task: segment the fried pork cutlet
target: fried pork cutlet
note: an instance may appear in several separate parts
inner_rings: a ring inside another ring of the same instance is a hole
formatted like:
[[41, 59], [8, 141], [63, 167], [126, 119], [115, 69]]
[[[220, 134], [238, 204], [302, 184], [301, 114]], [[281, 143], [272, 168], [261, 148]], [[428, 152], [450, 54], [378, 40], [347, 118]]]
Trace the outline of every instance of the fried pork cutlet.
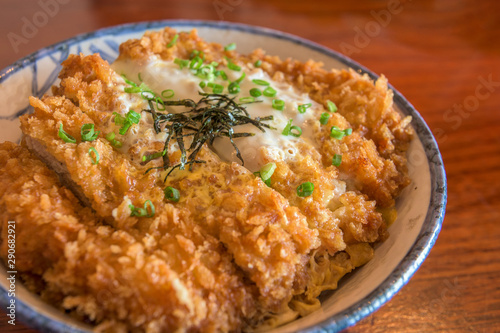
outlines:
[[[6, 239], [7, 221], [16, 221], [16, 267], [25, 277], [34, 292], [39, 292], [46, 301], [63, 309], [72, 310], [75, 316], [100, 324], [96, 330], [107, 332], [124, 332], [139, 329], [149, 332], [174, 331], [180, 327], [188, 327], [192, 330], [209, 331], [228, 331], [235, 330], [256, 313], [256, 304], [254, 296], [258, 291], [246, 279], [243, 273], [232, 262], [232, 258], [218, 240], [206, 234], [185, 214], [170, 206], [162, 208], [162, 215], [157, 217], [149, 230], [118, 230], [102, 222], [90, 208], [82, 207], [71, 192], [60, 184], [57, 175], [24, 148], [10, 143], [0, 145], [0, 210], [2, 225], [2, 239]], [[2, 242], [1, 257], [7, 259], [7, 242]]]
[[[151, 332], [189, 331], [228, 332], [276, 326], [319, 308], [318, 295], [324, 290], [335, 289], [340, 278], [373, 257], [372, 244], [387, 237], [387, 225], [395, 218], [394, 200], [408, 182], [405, 153], [412, 135], [408, 117], [403, 119], [392, 107], [392, 95], [383, 77], [375, 83], [354, 71], [327, 71], [312, 61], [304, 63], [265, 55], [260, 49], [247, 56], [204, 41], [194, 31], [182, 34], [168, 28], [122, 44], [118, 60], [111, 66], [98, 55], [71, 55], [63, 64], [60, 85], [53, 87], [53, 95], [30, 99], [34, 112], [21, 118], [21, 128], [25, 136], [22, 147], [7, 142], [0, 147], [0, 204], [3, 227], [1, 256], [6, 259], [5, 223], [16, 220], [19, 268], [26, 285], [50, 303], [95, 326], [97, 331], [110, 332], [140, 331]], [[297, 190], [307, 184], [314, 186], [307, 195]], [[264, 166], [272, 165], [273, 172], [264, 178]], [[224, 128], [215, 134], [205, 129]], [[331, 163], [341, 155], [341, 163]]]

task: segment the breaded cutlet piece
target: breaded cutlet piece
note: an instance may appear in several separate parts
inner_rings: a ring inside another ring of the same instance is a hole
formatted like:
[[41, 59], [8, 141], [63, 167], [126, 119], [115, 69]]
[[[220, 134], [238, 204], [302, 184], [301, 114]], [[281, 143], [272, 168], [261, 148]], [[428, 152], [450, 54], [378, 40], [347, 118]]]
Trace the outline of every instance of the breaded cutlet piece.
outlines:
[[202, 332], [237, 331], [257, 310], [252, 296], [256, 291], [253, 285], [248, 284], [241, 273], [232, 263], [231, 258], [216, 239], [206, 235], [176, 210], [164, 214], [155, 221], [163, 235], [142, 234], [134, 230], [130, 232], [115, 229], [102, 223], [89, 208], [81, 206], [70, 191], [61, 185], [56, 175], [25, 148], [7, 142], [0, 145], [0, 176], [1, 258], [7, 262], [7, 221], [15, 221], [16, 253], [16, 269], [31, 282], [36, 278], [41, 288], [41, 297], [54, 306], [69, 310], [78, 318], [88, 320], [97, 325], [96, 331], [109, 332], [141, 331], [150, 332], [173, 331], [181, 327]]
[[[206, 233], [218, 239], [234, 258], [237, 269], [243, 270], [260, 291], [256, 296], [262, 311], [281, 312], [292, 298], [297, 271], [302, 271], [309, 258], [309, 252], [320, 245], [317, 231], [309, 227], [304, 216], [279, 195], [241, 166], [221, 162], [217, 156], [205, 147], [201, 151], [207, 162], [200, 166], [195, 166], [189, 181], [197, 185], [181, 188], [181, 201], [174, 205]], [[119, 84], [119, 77], [107, 82], [103, 81], [112, 75], [101, 74], [91, 69], [98, 68], [111, 71], [98, 56], [71, 56], [65, 65], [73, 66], [76, 62], [82, 66], [82, 72], [78, 72], [71, 80], [63, 78], [60, 91], [66, 92], [70, 83], [73, 89], [79, 83], [79, 88], [74, 95], [62, 96], [46, 96], [41, 99], [31, 98], [34, 113], [20, 119], [23, 132], [31, 143], [30, 147], [37, 149], [41, 146], [47, 153], [44, 157], [50, 156], [65, 167], [65, 171], [74, 185], [90, 202], [92, 208], [109, 224], [119, 229], [127, 230], [136, 229], [142, 232], [149, 229], [164, 214], [163, 208], [173, 206], [164, 200], [163, 179], [158, 171], [146, 172], [156, 161], [145, 167], [132, 158], [137, 145], [148, 147], [156, 143], [152, 141], [140, 141], [125, 151], [115, 150], [108, 141], [102, 138], [89, 142], [65, 143], [58, 135], [58, 125], [62, 123], [66, 132], [75, 138], [79, 138], [79, 131], [83, 124], [91, 123], [104, 134], [111, 130], [106, 120], [111, 113], [121, 110], [103, 108], [100, 97], [106, 90], [93, 90], [93, 86], [107, 87]], [[154, 218], [131, 218], [129, 204], [140, 208], [148, 199], [154, 204], [156, 213]], [[208, 188], [216, 177], [223, 181], [216, 189], [219, 196], [226, 191], [231, 200], [217, 201], [218, 196], [209, 195], [204, 202], [200, 198], [200, 189]], [[94, 166], [88, 152], [92, 146], [99, 152], [100, 162]], [[195, 182], [193, 178], [199, 168], [203, 176]], [[173, 162], [179, 159], [179, 153], [173, 153], [170, 157]], [[202, 211], [205, 215], [197, 217], [196, 211]], [[213, 220], [218, 221], [215, 228], [210, 224]], [[120, 102], [110, 103], [120, 108]], [[341, 234], [341, 230], [334, 226], [337, 233]]]
[[[394, 200], [408, 182], [405, 153], [412, 135], [409, 119], [401, 117], [392, 106], [392, 94], [384, 77], [375, 82], [353, 71], [323, 70], [320, 63], [278, 59], [257, 50], [248, 55], [226, 50], [219, 44], [205, 42], [194, 32], [184, 33], [167, 28], [121, 44], [119, 61], [144, 63], [154, 58], [165, 60], [188, 59], [193, 52], [203, 52], [205, 63], [215, 61], [225, 67], [229, 61], [251, 70], [256, 60], [262, 60], [261, 68], [277, 82], [289, 83], [322, 106], [333, 100], [340, 109], [331, 115], [326, 125], [312, 124], [314, 144], [299, 141], [294, 159], [279, 157], [267, 146], [259, 149], [264, 162], [275, 162], [276, 168], [268, 185], [238, 163], [222, 161], [206, 144], [199, 150], [198, 159], [204, 161], [184, 170], [174, 170], [166, 180], [161, 157], [144, 163], [143, 157], [164, 149], [166, 132], [155, 133], [147, 102], [138, 93], [124, 93], [129, 84], [98, 55], [71, 55], [63, 64], [59, 86], [53, 88], [53, 95], [29, 99], [35, 113], [21, 117], [21, 127], [27, 147], [56, 172], [63, 183], [73, 191], [85, 208], [51, 176], [52, 191], [49, 197], [58, 199], [79, 228], [61, 239], [53, 229], [48, 212], [39, 212], [34, 203], [16, 211], [6, 210], [5, 215], [32, 225], [27, 216], [39, 214], [48, 222], [47, 237], [39, 246], [43, 247], [57, 237], [57, 249], [64, 249], [64, 258], [49, 257], [43, 266], [26, 266], [25, 273], [38, 275], [44, 284], [30, 282], [43, 297], [73, 311], [80, 319], [92, 321], [100, 331], [140, 330], [151, 332], [175, 330], [217, 332], [237, 331], [285, 322], [318, 308], [320, 291], [336, 288], [341, 277], [369, 260], [373, 255], [372, 244], [387, 237], [386, 227], [394, 217]], [[24, 169], [26, 182], [47, 170], [23, 149], [6, 144], [1, 156], [10, 164], [34, 163], [37, 167]], [[125, 133], [116, 136], [124, 146], [117, 146], [108, 136], [119, 132], [118, 116], [125, 116], [132, 106], [142, 118]], [[332, 126], [352, 128], [353, 132], [341, 140], [332, 140], [329, 130]], [[314, 193], [306, 198], [297, 196], [297, 187], [304, 182], [314, 182]], [[84, 124], [93, 124], [98, 139], [83, 141], [81, 131]], [[171, 141], [168, 152], [171, 167], [181, 161], [181, 153]], [[178, 202], [167, 201], [163, 189], [171, 185], [181, 193]], [[149, 204], [151, 215], [136, 217], [132, 212]], [[66, 142], [60, 137], [61, 126], [77, 143]], [[332, 166], [332, 156], [342, 154], [342, 165]], [[8, 174], [1, 181], [9, 185], [15, 175]], [[15, 187], [6, 197], [19, 195], [21, 188]], [[177, 44], [166, 46], [178, 34]], [[87, 218], [81, 222], [78, 218], [81, 210]], [[28, 262], [35, 253], [28, 252], [25, 257]], [[318, 119], [323, 109], [313, 110]]]
[[[375, 82], [366, 75], [350, 70], [324, 69], [322, 63], [311, 60], [301, 62], [290, 58], [284, 59], [266, 54], [262, 49], [258, 49], [247, 55], [239, 53], [235, 50], [226, 50], [220, 44], [206, 42], [198, 35], [195, 29], [188, 33], [178, 33], [175, 29], [165, 28], [164, 30], [146, 32], [142, 38], [129, 40], [120, 45], [119, 61], [129, 60], [140, 63], [146, 62], [153, 57], [158, 57], [163, 60], [172, 60], [177, 58], [187, 59], [193, 51], [203, 52], [205, 58], [208, 63], [214, 61], [224, 64], [228, 63], [227, 56], [236, 64], [252, 68], [256, 60], [261, 62], [260, 67], [276, 81], [286, 81], [300, 91], [308, 94], [311, 99], [327, 107], [327, 100], [336, 103], [338, 117], [330, 117], [329, 126], [318, 127], [317, 139], [321, 146], [319, 150], [325, 166], [331, 165], [333, 154], [342, 154], [343, 161], [339, 168], [342, 180], [353, 179], [353, 187], [377, 202], [378, 207], [394, 207], [394, 200], [410, 182], [406, 164], [406, 151], [413, 136], [410, 116], [404, 117], [394, 109], [393, 93], [388, 87], [387, 79], [383, 75]], [[329, 140], [323, 131], [339, 121], [353, 129], [353, 133], [357, 134], [341, 142]], [[178, 38], [174, 46], [167, 47], [167, 45], [177, 33]]]
[[[140, 39], [126, 41], [120, 47], [120, 54], [117, 61], [144, 63], [156, 58], [168, 61], [187, 58], [195, 51], [203, 54], [206, 63], [215, 62], [228, 64], [227, 56], [233, 62], [243, 67], [254, 68], [254, 63], [259, 59], [262, 63], [260, 67], [278, 82], [285, 81], [301, 91], [308, 93], [312, 99], [325, 106], [328, 99], [339, 100], [339, 112], [333, 114], [325, 126], [311, 125], [315, 133], [318, 150], [303, 146], [296, 162], [277, 161], [275, 154], [263, 152], [265, 162], [279, 162], [272, 177], [273, 189], [277, 191], [306, 216], [310, 227], [318, 230], [323, 246], [331, 255], [346, 248], [339, 229], [348, 225], [358, 230], [356, 238], [368, 243], [386, 238], [386, 224], [376, 207], [393, 208], [394, 199], [409, 182], [406, 169], [405, 149], [413, 131], [408, 126], [409, 119], [402, 119], [392, 106], [392, 92], [388, 90], [385, 78], [381, 77], [374, 86], [371, 80], [352, 71], [324, 70], [319, 63], [309, 61], [305, 63], [266, 55], [259, 49], [248, 55], [226, 50], [219, 44], [206, 42], [195, 31], [178, 33], [175, 29], [166, 28], [161, 31], [148, 32]], [[363, 213], [352, 215], [338, 213], [334, 215], [333, 210], [349, 200], [339, 198], [346, 189], [338, 189], [343, 185], [337, 180], [347, 180], [350, 198], [357, 197], [353, 202], [360, 204], [358, 211]], [[312, 198], [297, 198], [296, 187], [307, 180], [316, 184]], [[330, 127], [353, 128], [353, 134], [341, 140], [332, 140], [329, 134]], [[342, 154], [342, 164], [337, 168], [331, 166], [332, 157], [336, 154]], [[392, 124], [383, 137], [377, 129], [382, 126], [386, 130], [388, 122]], [[175, 35], [179, 36], [172, 47], [166, 47]], [[341, 99], [334, 91], [345, 90]], [[353, 101], [363, 101], [365, 107], [360, 107]], [[353, 85], [360, 87], [354, 91], [350, 90]], [[356, 241], [354, 237], [348, 237], [351, 243]]]

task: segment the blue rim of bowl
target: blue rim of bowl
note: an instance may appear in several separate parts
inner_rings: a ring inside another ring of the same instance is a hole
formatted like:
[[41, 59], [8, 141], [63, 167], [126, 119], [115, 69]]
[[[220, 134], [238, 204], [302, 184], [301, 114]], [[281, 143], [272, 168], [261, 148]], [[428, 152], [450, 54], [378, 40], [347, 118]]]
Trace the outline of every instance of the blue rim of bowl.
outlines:
[[[421, 230], [415, 242], [406, 255], [393, 271], [377, 288], [364, 298], [343, 311], [332, 316], [300, 332], [324, 332], [335, 333], [353, 325], [365, 317], [373, 313], [389, 300], [405, 285], [427, 257], [439, 234], [444, 217], [447, 198], [447, 189], [445, 169], [436, 141], [426, 123], [416, 109], [390, 84], [389, 87], [394, 93], [394, 101], [405, 115], [412, 115], [412, 124], [424, 148], [429, 165], [431, 180], [431, 194], [428, 211]], [[168, 27], [181, 28], [186, 26], [200, 28], [204, 27], [225, 30], [234, 30], [286, 40], [298, 45], [306, 47], [335, 59], [349, 67], [366, 74], [375, 80], [379, 77], [373, 72], [344, 55], [313, 42], [294, 35], [267, 28], [243, 24], [220, 21], [186, 20], [161, 20], [126, 24], [97, 30], [93, 32], [82, 34], [39, 50], [17, 61], [0, 72], [0, 83], [18, 71], [44, 57], [72, 45], [91, 39], [109, 35], [118, 35]], [[28, 305], [16, 300], [19, 311], [16, 315], [25, 323], [44, 332], [62, 332], [85, 333], [89, 332], [42, 315]], [[0, 303], [6, 305], [8, 301], [7, 293], [4, 289], [0, 297]]]

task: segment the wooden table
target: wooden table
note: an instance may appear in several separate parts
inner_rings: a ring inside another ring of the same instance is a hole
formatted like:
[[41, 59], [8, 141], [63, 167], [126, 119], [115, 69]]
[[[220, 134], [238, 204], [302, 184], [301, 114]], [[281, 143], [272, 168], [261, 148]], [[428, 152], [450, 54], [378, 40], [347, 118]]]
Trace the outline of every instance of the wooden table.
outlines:
[[[122, 23], [164, 19], [198, 19], [231, 21], [273, 28], [303, 37], [344, 53], [377, 73], [384, 73], [389, 80], [420, 112], [438, 139], [448, 177], [448, 205], [442, 231], [428, 258], [411, 280], [398, 294], [377, 312], [350, 328], [345, 332], [500, 332], [500, 67], [500, 2], [493, 0], [478, 1], [428, 0], [399, 1], [395, 0], [374, 1], [370, 0], [316, 2], [312, 1], [258, 0], [133, 1], [103, 0], [0, 0], [0, 36], [1, 40], [0, 67], [6, 67], [17, 59], [43, 47], [84, 32]], [[28, 35], [22, 35], [26, 20], [32, 22], [41, 11], [48, 13], [49, 20]], [[15, 327], [7, 324], [7, 318], [0, 313], [0, 332], [33, 332], [18, 322]], [[22, 41], [12, 42], [12, 33], [25, 37]]]

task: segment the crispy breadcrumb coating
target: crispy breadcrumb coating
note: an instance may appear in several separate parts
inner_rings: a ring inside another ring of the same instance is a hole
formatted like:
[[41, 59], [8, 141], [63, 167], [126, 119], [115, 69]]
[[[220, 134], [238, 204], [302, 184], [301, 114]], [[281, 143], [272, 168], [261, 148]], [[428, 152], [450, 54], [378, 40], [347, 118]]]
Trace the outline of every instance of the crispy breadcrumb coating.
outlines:
[[[202, 51], [208, 62], [214, 61], [222, 63], [228, 63], [224, 56], [230, 56], [237, 65], [250, 66], [258, 60], [262, 61], [260, 67], [275, 80], [288, 82], [301, 91], [308, 93], [313, 100], [326, 106], [328, 99], [337, 105], [339, 117], [330, 117], [329, 126], [341, 122], [358, 134], [341, 143], [330, 139], [323, 133], [318, 133], [318, 141], [325, 141], [320, 150], [324, 165], [330, 165], [333, 154], [343, 154], [343, 161], [339, 170], [349, 176], [344, 178], [354, 178], [356, 189], [367, 195], [381, 207], [394, 207], [394, 199], [410, 181], [407, 174], [406, 159], [405, 154], [414, 131], [409, 125], [411, 119], [410, 115], [404, 118], [393, 107], [393, 92], [388, 88], [387, 79], [382, 75], [374, 84], [367, 74], [362, 75], [352, 70], [325, 70], [320, 63], [310, 60], [303, 63], [290, 58], [283, 60], [276, 56], [266, 55], [263, 50], [257, 49], [249, 55], [241, 55], [236, 50], [228, 51], [218, 44], [206, 42], [193, 31], [189, 33], [181, 33], [175, 45], [169, 48], [165, 47], [177, 32], [173, 29], [167, 28], [159, 32], [148, 32], [140, 39], [127, 41], [120, 46], [120, 55], [118, 59], [129, 59], [143, 63], [155, 55], [165, 60], [188, 57], [193, 50]], [[331, 128], [323, 126], [323, 130]]]
[[[16, 222], [16, 266], [19, 271], [38, 276], [43, 282], [42, 297], [50, 303], [72, 311], [75, 316], [100, 324], [95, 330], [104, 332], [129, 331], [139, 328], [147, 332], [173, 331], [180, 327], [209, 332], [237, 330], [245, 319], [251, 317], [256, 311], [254, 296], [256, 290], [232, 262], [232, 258], [219, 241], [203, 232], [188, 216], [171, 207], [166, 207], [148, 232], [118, 230], [101, 223], [90, 208], [82, 207], [71, 192], [60, 184], [56, 175], [26, 149], [11, 143], [2, 143], [0, 147], [0, 200], [2, 228], [2, 240], [6, 239], [7, 221], [12, 220]], [[5, 260], [7, 256], [7, 242], [2, 241], [0, 256]]]
[[[194, 50], [203, 52], [205, 61], [227, 64], [226, 56], [241, 66], [252, 68], [256, 60], [262, 60], [261, 68], [277, 82], [286, 82], [322, 105], [332, 100], [338, 107], [338, 112], [332, 113], [326, 126], [313, 125], [315, 147], [301, 143], [294, 160], [281, 159], [264, 146], [259, 151], [264, 161], [277, 163], [270, 187], [241, 165], [224, 162], [205, 144], [197, 156], [206, 163], [172, 173], [165, 184], [161, 158], [143, 164], [142, 155], [163, 150], [163, 143], [151, 129], [129, 144], [117, 148], [106, 136], [118, 129], [112, 118], [128, 111], [123, 98], [124, 80], [98, 55], [71, 55], [63, 64], [59, 86], [53, 87], [53, 96], [30, 97], [35, 113], [21, 117], [21, 128], [25, 136], [22, 147], [8, 142], [0, 145], [0, 214], [2, 223], [1, 256], [5, 260], [7, 255], [6, 222], [16, 220], [17, 266], [27, 286], [48, 302], [95, 326], [97, 332], [168, 332], [172, 331], [207, 332], [235, 332], [280, 324], [311, 312], [321, 306], [317, 298], [322, 291], [335, 289], [341, 277], [369, 260], [373, 255], [372, 244], [387, 237], [387, 226], [394, 218], [395, 198], [408, 183], [405, 152], [412, 137], [410, 118], [404, 118], [393, 108], [392, 95], [383, 76], [374, 83], [365, 75], [343, 70], [326, 71], [319, 63], [280, 59], [256, 50], [247, 56], [226, 50], [219, 44], [205, 42], [195, 32], [179, 33], [177, 42], [171, 47], [166, 46], [178, 32], [167, 28], [158, 32], [148, 32], [141, 39], [127, 41], [120, 46], [119, 60], [144, 63], [155, 57], [165, 60], [187, 59]], [[156, 209], [153, 217], [132, 216], [130, 207], [142, 207], [148, 200]], [[95, 141], [80, 141], [83, 124], [92, 124], [100, 134]], [[296, 195], [297, 186], [307, 181], [315, 183], [314, 195], [303, 198]], [[353, 134], [333, 141], [328, 133], [331, 126], [353, 129]], [[166, 185], [176, 188], [181, 194], [178, 202], [166, 201], [163, 190]], [[77, 143], [66, 143], [58, 135], [61, 124], [68, 135], [77, 138]], [[173, 165], [181, 160], [180, 150], [171, 149], [168, 156]], [[130, 128], [131, 133], [152, 125], [146, 118]], [[331, 161], [334, 154], [342, 154], [342, 164], [336, 168]], [[99, 152], [99, 163], [95, 163], [89, 154], [91, 148]], [[140, 103], [142, 97], [131, 94], [130, 98]]]

